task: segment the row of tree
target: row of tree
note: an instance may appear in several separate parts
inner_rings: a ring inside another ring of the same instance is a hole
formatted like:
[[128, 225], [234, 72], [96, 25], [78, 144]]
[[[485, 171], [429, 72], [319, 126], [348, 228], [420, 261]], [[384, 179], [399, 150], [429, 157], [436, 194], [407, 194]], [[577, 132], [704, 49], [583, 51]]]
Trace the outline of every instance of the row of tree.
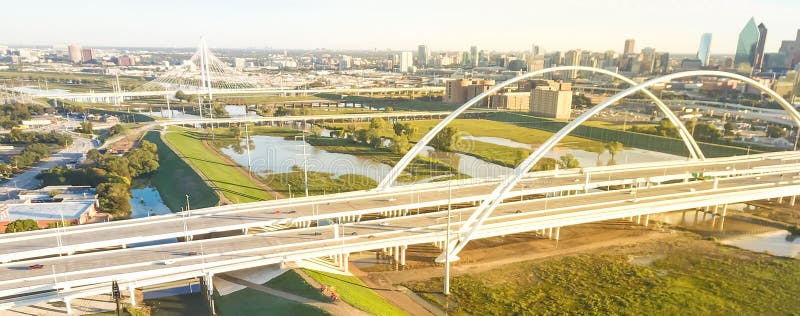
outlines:
[[20, 125], [22, 120], [28, 120], [34, 115], [40, 115], [44, 113], [44, 109], [41, 105], [33, 104], [25, 104], [17, 103], [15, 104], [10, 104], [0, 105], [0, 126], [7, 129]]
[[13, 144], [30, 144], [37, 143], [56, 144], [60, 146], [67, 146], [72, 144], [73, 140], [71, 136], [53, 131], [49, 132], [24, 132], [18, 129], [12, 129], [10, 132], [4, 135], [0, 136], [0, 143]]
[[0, 176], [5, 177], [9, 177], [15, 172], [25, 169], [45, 158], [50, 157], [50, 148], [46, 145], [39, 143], [34, 143], [25, 147], [20, 154], [10, 158], [7, 163], [0, 163]]

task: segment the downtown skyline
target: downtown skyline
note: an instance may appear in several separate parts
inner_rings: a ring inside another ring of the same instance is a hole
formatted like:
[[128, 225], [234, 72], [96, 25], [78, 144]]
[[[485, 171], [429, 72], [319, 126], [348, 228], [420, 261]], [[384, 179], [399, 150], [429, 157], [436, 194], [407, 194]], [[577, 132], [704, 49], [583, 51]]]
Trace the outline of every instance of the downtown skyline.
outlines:
[[[533, 43], [549, 51], [564, 51], [577, 48], [595, 51], [622, 51], [624, 39], [635, 39], [637, 52], [646, 47], [681, 54], [697, 53], [697, 39], [704, 33], [713, 33], [712, 54], [735, 54], [738, 32], [752, 16], [770, 29], [765, 51], [777, 51], [781, 41], [792, 39], [800, 25], [789, 15], [782, 14], [788, 6], [800, 9], [800, 4], [779, 0], [762, 2], [740, 0], [731, 2], [707, 1], [680, 1], [669, 5], [620, 1], [611, 4], [577, 1], [534, 4], [515, 2], [491, 12], [470, 1], [431, 3], [413, 1], [385, 5], [361, 1], [331, 3], [312, 1], [301, 4], [277, 4], [246, 1], [231, 3], [195, 2], [161, 3], [147, 0], [132, 4], [87, 1], [87, 6], [78, 8], [54, 1], [36, 4], [14, 3], [9, 8], [13, 13], [0, 22], [0, 45], [47, 45], [77, 43], [87, 46], [140, 47], [193, 47], [200, 36], [205, 36], [212, 48], [247, 48], [361, 50], [411, 50], [423, 43], [432, 51], [464, 51], [474, 44], [481, 49], [508, 51], [528, 51]], [[471, 20], [464, 20], [463, 16], [476, 16]], [[549, 12], [538, 16], [536, 11]]]

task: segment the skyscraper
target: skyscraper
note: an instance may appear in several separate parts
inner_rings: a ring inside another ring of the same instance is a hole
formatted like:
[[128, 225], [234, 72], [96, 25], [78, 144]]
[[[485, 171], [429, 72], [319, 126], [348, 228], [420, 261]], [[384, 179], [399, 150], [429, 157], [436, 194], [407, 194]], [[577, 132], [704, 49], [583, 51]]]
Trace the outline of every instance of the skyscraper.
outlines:
[[417, 60], [417, 65], [420, 67], [426, 67], [428, 64], [429, 55], [430, 55], [429, 51], [426, 45], [419, 45], [418, 47]]
[[736, 53], [734, 60], [734, 68], [747, 68], [751, 69], [754, 65], [755, 54], [757, 45], [759, 40], [759, 30], [755, 23], [754, 18], [751, 18], [739, 34]]
[[758, 24], [759, 38], [755, 48], [754, 56], [754, 60], [753, 67], [754, 71], [761, 71], [763, 64], [764, 50], [767, 33], [767, 29], [763, 23]]
[[623, 53], [626, 54], [633, 54], [635, 51], [635, 40], [633, 39], [626, 39]]
[[796, 64], [800, 63], [800, 29], [797, 30], [796, 40], [783, 40], [779, 52], [786, 55], [785, 64], [785, 68], [793, 68]]
[[479, 64], [478, 47], [476, 46], [471, 46], [470, 49], [470, 60], [471, 64], [473, 67], [477, 67]]
[[91, 48], [83, 48], [81, 51], [81, 62], [85, 62], [84, 63], [94, 60], [93, 51]]
[[70, 44], [68, 47], [70, 61], [73, 63], [77, 63], [81, 62], [82, 59], [81, 46], [77, 44]]
[[703, 33], [701, 37], [699, 48], [697, 54], [697, 59], [699, 59], [704, 67], [709, 65], [710, 53], [710, 47], [711, 43], [712, 35], [711, 33]]
[[[566, 66], [578, 66], [581, 59], [581, 50], [571, 50], [566, 53], [564, 58], [564, 62]], [[572, 79], [578, 78], [577, 77], [578, 70], [572, 70], [567, 72], [567, 78]]]
[[399, 60], [399, 71], [402, 72], [412, 72], [411, 68], [413, 67], [413, 57], [412, 52], [401, 52]]
[[536, 56], [541, 54], [542, 53], [543, 53], [540, 47], [541, 46], [536, 45], [532, 45], [531, 50], [531, 56]]

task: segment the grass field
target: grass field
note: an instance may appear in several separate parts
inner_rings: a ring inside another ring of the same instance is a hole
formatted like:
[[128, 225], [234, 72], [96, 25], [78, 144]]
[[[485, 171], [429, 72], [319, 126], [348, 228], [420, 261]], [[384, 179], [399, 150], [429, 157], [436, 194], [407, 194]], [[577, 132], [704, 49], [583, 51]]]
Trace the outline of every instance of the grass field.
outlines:
[[[332, 152], [348, 154], [372, 160], [378, 162], [393, 166], [401, 159], [402, 155], [395, 154], [385, 149], [377, 149], [364, 144], [355, 143], [347, 139], [324, 137], [308, 137], [307, 142], [316, 148]], [[417, 157], [406, 169], [404, 173], [398, 178], [398, 181], [405, 182], [413, 182], [432, 177], [443, 176], [454, 174], [454, 178], [463, 178], [467, 176], [458, 173], [456, 167], [451, 166], [439, 161], [423, 157]]]
[[[112, 76], [70, 73], [38, 72], [0, 71], [0, 78], [22, 79], [36, 81], [42, 81], [47, 80], [47, 89], [66, 89], [75, 92], [84, 92], [92, 90], [98, 92], [113, 91], [112, 84], [116, 79]], [[119, 77], [120, 86], [125, 90], [132, 90], [146, 82], [143, 78], [137, 77]], [[40, 86], [45, 89], [45, 84], [43, 81]]]
[[[356, 174], [345, 174], [337, 177], [330, 173], [308, 171], [309, 195], [322, 195], [334, 193], [371, 189], [377, 187], [377, 181], [367, 176]], [[292, 196], [299, 197], [304, 195], [305, 176], [303, 171], [299, 170], [293, 172], [274, 174], [259, 176], [265, 184], [288, 197], [290, 185], [292, 189]]]
[[[800, 311], [800, 301], [796, 297], [800, 287], [800, 260], [781, 258], [720, 245], [687, 233], [631, 250], [620, 249], [505, 265], [501, 268], [475, 274], [461, 275], [452, 279], [450, 314], [457, 315], [589, 314], [610, 315], [614, 314], [637, 315], [788, 315]], [[433, 302], [441, 302], [441, 277], [425, 281], [406, 284], [411, 288]], [[632, 261], [633, 258], [645, 258], [640, 261]]]
[[385, 315], [407, 315], [404, 311], [393, 305], [380, 296], [362, 282], [359, 278], [352, 276], [333, 274], [312, 270], [304, 269], [304, 272], [319, 283], [334, 287], [337, 294], [339, 294], [342, 300], [355, 307], [371, 314], [382, 316]]
[[153, 174], [151, 180], [158, 190], [166, 205], [173, 211], [178, 211], [185, 206], [185, 194], [191, 192], [190, 199], [190, 203], [193, 208], [200, 208], [214, 206], [218, 204], [219, 198], [212, 188], [208, 186], [204, 180], [198, 175], [194, 171], [190, 166], [167, 146], [161, 139], [159, 132], [154, 131], [150, 131], [145, 134], [144, 139], [158, 145], [159, 167], [158, 171]]
[[239, 166], [234, 162], [227, 159], [221, 154], [206, 146], [203, 141], [207, 136], [200, 131], [186, 128], [172, 127], [166, 135], [166, 140], [179, 151], [180, 155], [201, 172], [206, 179], [210, 181], [212, 186], [224, 194], [227, 199], [234, 203], [240, 203], [269, 200], [275, 199], [272, 195], [267, 192], [257, 183], [255, 178], [250, 178], [239, 170]]

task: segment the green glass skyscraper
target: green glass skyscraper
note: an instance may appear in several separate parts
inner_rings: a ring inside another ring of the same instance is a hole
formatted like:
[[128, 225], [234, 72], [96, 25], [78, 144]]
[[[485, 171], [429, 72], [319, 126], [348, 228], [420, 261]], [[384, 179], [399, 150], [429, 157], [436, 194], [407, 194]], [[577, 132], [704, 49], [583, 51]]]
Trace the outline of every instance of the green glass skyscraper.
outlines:
[[752, 16], [740, 33], [738, 41], [737, 48], [734, 60], [734, 64], [737, 69], [746, 68], [751, 69], [754, 65], [756, 54], [756, 50], [760, 36], [759, 30]]

